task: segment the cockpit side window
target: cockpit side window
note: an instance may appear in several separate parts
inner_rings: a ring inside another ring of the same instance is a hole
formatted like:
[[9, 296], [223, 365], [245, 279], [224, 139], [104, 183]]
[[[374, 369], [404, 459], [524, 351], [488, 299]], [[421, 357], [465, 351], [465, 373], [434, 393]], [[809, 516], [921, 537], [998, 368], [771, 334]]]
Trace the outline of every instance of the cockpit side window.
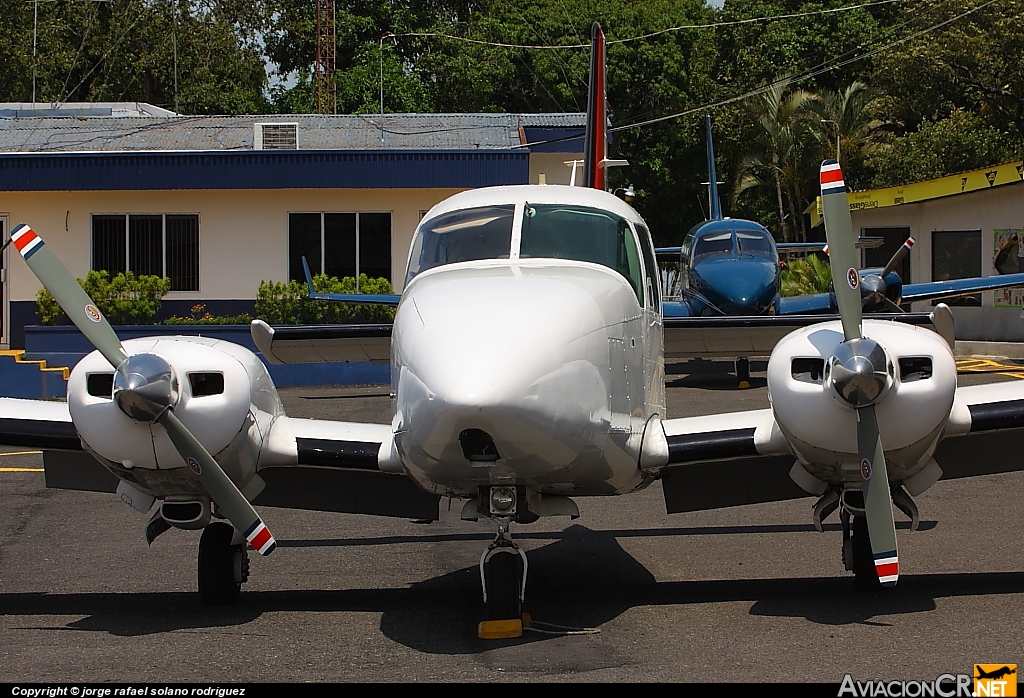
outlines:
[[740, 229], [736, 231], [738, 251], [742, 253], [766, 257], [772, 259], [777, 258], [777, 253], [768, 233], [764, 230], [750, 229]]
[[660, 274], [655, 255], [650, 239], [648, 230], [643, 226], [637, 224], [636, 229], [638, 238], [643, 252], [647, 281], [650, 286], [652, 297], [652, 303], [655, 308], [660, 308], [661, 301], [660, 294]]
[[643, 285], [639, 251], [628, 221], [610, 212], [586, 207], [556, 204], [526, 204], [522, 228], [520, 250], [520, 258], [545, 258], [568, 259], [599, 264], [617, 271], [630, 282], [639, 302], [643, 306]]
[[730, 254], [733, 252], [733, 231], [729, 230], [713, 232], [698, 238], [694, 246], [693, 261], [695, 262], [702, 258], [715, 255]]
[[459, 262], [484, 259], [508, 259], [510, 254], [515, 205], [496, 205], [451, 212], [438, 216], [422, 224], [416, 234], [412, 249], [406, 283], [419, 273], [434, 267]]

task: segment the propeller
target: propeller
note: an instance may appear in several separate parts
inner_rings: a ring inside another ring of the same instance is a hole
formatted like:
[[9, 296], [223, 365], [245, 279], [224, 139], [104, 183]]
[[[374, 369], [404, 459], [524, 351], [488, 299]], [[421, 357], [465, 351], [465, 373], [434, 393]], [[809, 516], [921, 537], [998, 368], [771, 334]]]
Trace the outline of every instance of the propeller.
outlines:
[[109, 323], [64, 265], [29, 226], [21, 223], [12, 230], [11, 239], [29, 267], [77, 327], [115, 369], [113, 399], [122, 411], [132, 419], [158, 423], [166, 430], [173, 445], [216, 505], [218, 509], [260, 554], [269, 555], [276, 546], [276, 541], [255, 511], [221, 467], [173, 412], [179, 398], [177, 377], [168, 363], [160, 356], [153, 354], [128, 355]]
[[[892, 366], [882, 346], [862, 334], [861, 278], [858, 271], [852, 224], [843, 176], [838, 161], [826, 160], [821, 164], [820, 176], [823, 211], [835, 290], [845, 338], [830, 360], [829, 383], [839, 398], [856, 411], [858, 456], [864, 496], [864, 507], [870, 544], [878, 579], [883, 586], [894, 586], [898, 579], [898, 558], [894, 519], [886, 465], [875, 412], [875, 405], [884, 398], [891, 386]], [[886, 268], [900, 262], [894, 257]]]
[[861, 281], [861, 293], [862, 305], [866, 306], [873, 305], [883, 305], [892, 312], [904, 312], [897, 304], [887, 297], [887, 284], [884, 278], [896, 269], [902, 262], [916, 242], [915, 238], [911, 236], [901, 246], [887, 263], [881, 272], [863, 275]]

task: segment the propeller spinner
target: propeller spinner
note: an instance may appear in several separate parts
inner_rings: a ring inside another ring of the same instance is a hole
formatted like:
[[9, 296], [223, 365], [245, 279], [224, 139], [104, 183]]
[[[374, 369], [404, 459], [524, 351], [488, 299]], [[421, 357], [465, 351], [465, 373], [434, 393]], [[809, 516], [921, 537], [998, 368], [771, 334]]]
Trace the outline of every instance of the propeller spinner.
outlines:
[[20, 224], [11, 231], [11, 239], [33, 272], [77, 327], [116, 370], [114, 381], [114, 401], [127, 416], [140, 421], [159, 423], [166, 431], [173, 445], [216, 505], [218, 509], [260, 554], [269, 555], [276, 547], [276, 541], [256, 512], [217, 462], [176, 416], [173, 410], [179, 399], [178, 382], [172, 367], [160, 356], [152, 354], [139, 354], [128, 356], [109, 323], [63, 264], [28, 225]]
[[[862, 336], [862, 301], [852, 223], [845, 186], [839, 162], [827, 160], [821, 164], [820, 177], [823, 209], [832, 273], [845, 339], [830, 360], [830, 384], [838, 396], [857, 412], [857, 443], [864, 498], [864, 509], [871, 549], [879, 582], [884, 586], [894, 586], [898, 579], [898, 559], [894, 520], [886, 464], [875, 413], [875, 405], [887, 395], [892, 378], [892, 366], [881, 345]], [[899, 262], [894, 258], [886, 268]]]

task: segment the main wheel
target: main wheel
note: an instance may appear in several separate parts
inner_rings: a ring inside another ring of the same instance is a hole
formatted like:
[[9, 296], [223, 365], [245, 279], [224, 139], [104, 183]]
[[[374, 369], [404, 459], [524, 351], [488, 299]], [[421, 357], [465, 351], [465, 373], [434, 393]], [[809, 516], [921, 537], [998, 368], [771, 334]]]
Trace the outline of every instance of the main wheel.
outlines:
[[231, 525], [220, 522], [210, 523], [204, 530], [200, 540], [198, 556], [198, 588], [203, 605], [225, 605], [237, 602], [242, 582], [247, 571], [247, 559], [236, 561], [239, 556], [245, 557], [244, 545], [231, 545], [235, 530]]
[[866, 516], [854, 516], [852, 523], [853, 563], [857, 586], [863, 589], [876, 589], [881, 588], [877, 573], [871, 548]]
[[484, 570], [487, 587], [487, 620], [512, 620], [521, 618], [521, 605], [520, 592], [523, 569], [522, 561], [519, 554], [513, 550], [498, 550], [485, 563]]

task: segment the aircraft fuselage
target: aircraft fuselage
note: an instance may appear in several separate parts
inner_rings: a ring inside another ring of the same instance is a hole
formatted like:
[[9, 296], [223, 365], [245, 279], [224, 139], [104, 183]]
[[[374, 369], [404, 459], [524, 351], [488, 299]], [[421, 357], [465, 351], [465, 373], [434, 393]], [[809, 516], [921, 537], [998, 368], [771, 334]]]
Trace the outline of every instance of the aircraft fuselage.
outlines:
[[[392, 384], [395, 442], [407, 471], [425, 488], [447, 494], [469, 495], [486, 485], [514, 484], [547, 494], [601, 495], [628, 492], [646, 481], [638, 465], [644, 429], [652, 415], [664, 416], [663, 348], [660, 303], [656, 303], [657, 270], [644, 268], [651, 242], [639, 216], [621, 201], [603, 192], [581, 188], [539, 186], [484, 189], [453, 197], [430, 212], [419, 228], [410, 259], [410, 269], [417, 270], [406, 287], [394, 323], [392, 347]], [[492, 258], [466, 260], [488, 245], [473, 235], [473, 217], [462, 211], [489, 211], [511, 203], [507, 229], [488, 215], [475, 219], [492, 228], [485, 235], [508, 236], [509, 247], [492, 246]], [[466, 240], [446, 239], [460, 233]]]

